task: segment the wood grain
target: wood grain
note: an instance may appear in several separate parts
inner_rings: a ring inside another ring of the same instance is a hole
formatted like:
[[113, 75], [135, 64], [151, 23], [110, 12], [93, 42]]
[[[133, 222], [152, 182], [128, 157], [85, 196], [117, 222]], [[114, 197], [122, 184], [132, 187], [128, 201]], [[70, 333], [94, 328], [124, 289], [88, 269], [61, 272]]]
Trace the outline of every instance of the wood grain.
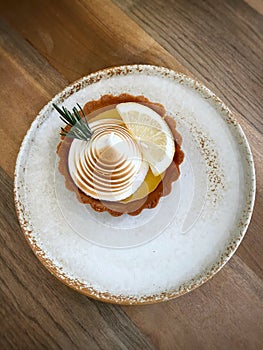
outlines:
[[186, 71], [186, 69], [148, 35], [116, 6], [109, 1], [97, 0], [86, 1], [82, 0], [77, 1], [63, 0], [63, 3], [51, 0], [35, 1], [23, 1], [19, 2], [12, 0], [2, 7], [2, 15], [17, 30], [62, 74], [67, 77], [69, 81], [73, 81], [88, 73], [105, 67], [131, 63], [154, 63], [158, 61], [160, 65], [169, 66], [180, 71]]
[[[64, 78], [53, 68], [49, 64], [38, 52], [23, 39], [14, 32], [4, 21], [0, 19], [0, 67], [1, 81], [3, 87], [0, 92], [1, 107], [0, 116], [1, 120], [0, 133], [2, 148], [0, 164], [3, 169], [11, 176], [13, 176], [15, 163], [20, 144], [28, 128], [38, 112], [53, 96], [67, 85], [68, 81]], [[13, 97], [10, 103], [10, 96]]]
[[[1, 309], [0, 346], [5, 349], [87, 349], [258, 349], [262, 343], [263, 304], [262, 297], [263, 260], [262, 217], [263, 202], [262, 131], [262, 19], [257, 1], [253, 0], [253, 8], [241, 0], [216, 2], [212, 1], [153, 1], [114, 0], [115, 4], [104, 0], [18, 1], [0, 2], [0, 73], [1, 79], [0, 100], [0, 135], [1, 139], [0, 162], [0, 210], [1, 270], [0, 297]], [[70, 82], [93, 71], [110, 66], [128, 63], [148, 63], [166, 66], [196, 76], [222, 98], [234, 111], [249, 139], [256, 163], [258, 182], [257, 200], [252, 222], [245, 238], [237, 253], [220, 273], [202, 287], [179, 299], [158, 305], [139, 307], [117, 307], [96, 302], [78, 294], [61, 284], [42, 267], [26, 244], [17, 222], [12, 199], [12, 179], [16, 156], [23, 136], [37, 113], [48, 100]]]
[[245, 0], [247, 4], [248, 4], [254, 9], [262, 15], [263, 15], [263, 1], [261, 0]]
[[[197, 77], [226, 102], [229, 106], [262, 133], [262, 109], [263, 71], [262, 60], [263, 46], [262, 41], [263, 35], [262, 16], [254, 11], [246, 4], [240, 1], [221, 1], [219, 7], [214, 0], [207, 1], [191, 0], [186, 2], [182, 0], [165, 0], [165, 6], [162, 0], [146, 0], [142, 2], [138, 0], [114, 0], [154, 38]], [[205, 50], [201, 49], [205, 46]]]

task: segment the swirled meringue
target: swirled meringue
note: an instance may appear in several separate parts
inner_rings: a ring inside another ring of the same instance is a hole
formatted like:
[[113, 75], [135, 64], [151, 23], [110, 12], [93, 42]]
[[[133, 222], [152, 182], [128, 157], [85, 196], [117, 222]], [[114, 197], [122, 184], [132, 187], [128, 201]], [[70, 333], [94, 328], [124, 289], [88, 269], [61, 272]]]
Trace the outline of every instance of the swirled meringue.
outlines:
[[68, 164], [70, 175], [77, 186], [86, 194], [94, 198], [109, 201], [119, 201], [129, 197], [140, 187], [144, 180], [149, 168], [148, 164], [143, 158], [140, 147], [123, 123], [124, 122], [114, 119], [104, 119], [89, 123], [93, 133], [91, 141], [85, 141], [74, 139], [71, 145], [68, 158]]

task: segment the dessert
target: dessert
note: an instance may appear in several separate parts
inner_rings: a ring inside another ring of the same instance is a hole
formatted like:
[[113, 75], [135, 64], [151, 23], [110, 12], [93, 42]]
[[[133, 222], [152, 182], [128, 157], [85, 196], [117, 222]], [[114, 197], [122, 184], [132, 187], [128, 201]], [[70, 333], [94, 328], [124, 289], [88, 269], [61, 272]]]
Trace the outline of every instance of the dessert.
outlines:
[[183, 160], [184, 155], [181, 149], [182, 138], [176, 130], [176, 123], [172, 118], [165, 116], [165, 110], [160, 104], [154, 103], [142, 96], [134, 96], [123, 94], [118, 96], [106, 95], [96, 101], [87, 102], [83, 108], [78, 105], [71, 114], [66, 108], [54, 106], [60, 114], [62, 120], [68, 124], [61, 132], [61, 141], [58, 146], [57, 151], [59, 158], [59, 170], [65, 178], [65, 184], [68, 189], [75, 192], [79, 201], [84, 204], [88, 204], [96, 211], [102, 212], [106, 211], [115, 216], [119, 216], [125, 213], [132, 215], [138, 215], [143, 209], [156, 207], [160, 198], [170, 193], [172, 184], [180, 175], [179, 167]]

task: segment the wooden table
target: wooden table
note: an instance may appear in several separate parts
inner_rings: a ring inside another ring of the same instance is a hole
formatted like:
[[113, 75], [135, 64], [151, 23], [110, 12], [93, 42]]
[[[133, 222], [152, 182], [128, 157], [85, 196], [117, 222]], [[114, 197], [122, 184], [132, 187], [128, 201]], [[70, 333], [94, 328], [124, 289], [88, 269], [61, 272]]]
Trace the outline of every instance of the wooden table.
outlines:
[[[261, 0], [202, 1], [168, 0], [62, 0], [58, 1], [46, 0], [7, 0], [0, 3], [1, 16], [0, 21], [0, 107], [1, 124], [0, 129], [1, 144], [0, 153], [0, 232], [1, 252], [0, 257], [1, 349], [225, 349], [262, 349], [263, 339], [263, 254], [262, 218], [263, 214], [262, 137], [262, 90], [263, 80], [262, 61], [263, 5]], [[128, 63], [147, 63], [165, 66], [195, 76], [217, 94], [234, 111], [250, 142], [256, 163], [257, 177], [257, 198], [253, 218], [245, 238], [234, 257], [212, 280], [189, 294], [166, 303], [144, 306], [121, 307], [97, 302], [77, 293], [60, 283], [38, 261], [28, 246], [19, 227], [14, 207], [12, 190], [15, 161], [23, 136], [38, 112], [52, 97], [70, 82], [101, 68]]]

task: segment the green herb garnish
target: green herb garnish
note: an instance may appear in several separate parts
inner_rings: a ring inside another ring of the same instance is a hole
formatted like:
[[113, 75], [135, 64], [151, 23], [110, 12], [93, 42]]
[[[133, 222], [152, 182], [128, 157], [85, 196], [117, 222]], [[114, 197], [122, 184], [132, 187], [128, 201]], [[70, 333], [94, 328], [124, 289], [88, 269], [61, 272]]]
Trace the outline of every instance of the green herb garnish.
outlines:
[[[61, 110], [56, 104], [53, 104], [53, 107], [57, 110], [60, 115], [60, 119], [72, 128], [68, 131], [61, 127], [61, 130], [60, 135], [72, 138], [76, 138], [76, 139], [88, 141], [91, 137], [93, 133], [89, 126], [86, 116], [83, 110], [79, 104], [77, 104], [77, 107], [74, 107], [71, 112], [66, 108], [63, 105]], [[79, 110], [77, 108], [78, 106]]]

